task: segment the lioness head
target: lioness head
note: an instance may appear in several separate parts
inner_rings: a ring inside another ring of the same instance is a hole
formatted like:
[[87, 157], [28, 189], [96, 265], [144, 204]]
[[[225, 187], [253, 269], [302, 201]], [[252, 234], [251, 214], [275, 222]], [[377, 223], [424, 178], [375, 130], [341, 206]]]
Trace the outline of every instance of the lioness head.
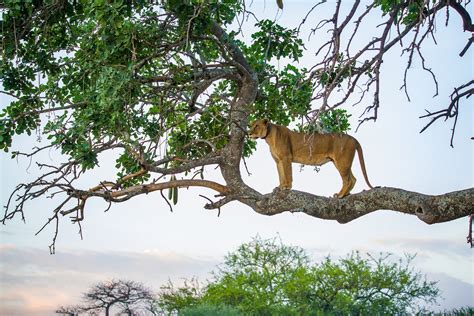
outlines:
[[250, 129], [249, 133], [249, 137], [253, 139], [261, 138], [265, 138], [266, 137], [268, 133], [268, 129], [269, 121], [266, 119], [261, 119], [253, 122]]

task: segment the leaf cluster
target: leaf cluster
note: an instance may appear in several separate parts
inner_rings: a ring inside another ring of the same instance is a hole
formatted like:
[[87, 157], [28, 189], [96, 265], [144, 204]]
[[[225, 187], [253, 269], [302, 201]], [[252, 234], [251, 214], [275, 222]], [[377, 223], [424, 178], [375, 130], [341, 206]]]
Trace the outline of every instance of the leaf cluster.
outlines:
[[204, 34], [209, 33], [210, 21], [214, 21], [220, 24], [225, 25], [230, 24], [242, 10], [244, 4], [239, 0], [207, 1], [197, 0], [167, 0], [163, 2], [166, 9], [174, 12], [178, 18], [182, 27], [188, 27], [190, 22], [194, 24], [192, 30], [197, 34]]
[[268, 67], [269, 76], [262, 81], [260, 91], [262, 96], [254, 102], [252, 118], [267, 118], [273, 122], [284, 125], [288, 125], [291, 122], [307, 113], [311, 106], [312, 88], [312, 83], [304, 79], [307, 73], [305, 69], [299, 69], [291, 65], [287, 65], [282, 70], [278, 71], [273, 68]]
[[275, 57], [278, 59], [287, 57], [297, 62], [302, 55], [303, 41], [298, 37], [298, 33], [296, 29], [286, 29], [275, 22], [267, 19], [265, 19], [256, 23], [255, 27], [259, 30], [251, 35], [253, 40], [251, 48], [256, 56], [261, 60], [268, 61]]
[[414, 0], [410, 1], [394, 0], [375, 0], [374, 5], [380, 7], [384, 15], [389, 14], [394, 15], [396, 22], [399, 22], [404, 25], [409, 25], [416, 22], [420, 20], [425, 9], [425, 5], [424, 0]]
[[199, 298], [202, 294], [200, 289], [198, 281], [194, 279], [190, 281], [185, 281], [183, 287], [175, 287], [173, 283], [170, 281], [166, 284], [160, 287], [160, 298], [157, 302], [157, 306], [163, 310], [170, 312], [173, 311], [182, 311], [191, 306], [195, 306], [199, 304], [200, 300]]

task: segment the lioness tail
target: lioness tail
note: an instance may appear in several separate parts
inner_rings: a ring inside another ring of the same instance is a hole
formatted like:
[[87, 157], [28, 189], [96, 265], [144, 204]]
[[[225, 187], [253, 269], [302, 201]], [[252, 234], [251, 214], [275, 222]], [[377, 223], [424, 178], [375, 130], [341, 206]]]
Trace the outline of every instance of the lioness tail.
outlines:
[[361, 145], [357, 141], [357, 147], [356, 149], [358, 154], [359, 160], [363, 174], [365, 180], [368, 186], [372, 189], [374, 188], [370, 183], [368, 179], [367, 173], [364, 160], [363, 153]]

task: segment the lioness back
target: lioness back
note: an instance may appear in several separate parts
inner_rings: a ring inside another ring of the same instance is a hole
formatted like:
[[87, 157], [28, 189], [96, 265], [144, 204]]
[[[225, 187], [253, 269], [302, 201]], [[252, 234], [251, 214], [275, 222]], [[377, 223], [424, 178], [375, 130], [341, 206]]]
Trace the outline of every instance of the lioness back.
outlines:
[[[333, 161], [342, 154], [354, 152], [357, 146], [357, 140], [349, 135], [337, 133], [330, 133], [326, 134], [320, 133], [314, 133], [310, 134], [291, 131], [286, 127], [278, 125], [273, 125], [280, 131], [274, 136], [280, 136], [281, 143], [280, 144], [277, 140], [278, 146], [288, 146], [290, 150], [293, 162], [309, 165], [321, 165], [329, 161]], [[288, 141], [281, 135], [288, 134]]]

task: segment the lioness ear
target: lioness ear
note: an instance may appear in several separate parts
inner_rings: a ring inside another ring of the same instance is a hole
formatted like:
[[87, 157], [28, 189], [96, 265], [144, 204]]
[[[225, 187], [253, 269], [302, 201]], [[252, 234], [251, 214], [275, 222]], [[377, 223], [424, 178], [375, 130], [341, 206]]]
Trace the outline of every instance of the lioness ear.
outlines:
[[268, 125], [268, 119], [263, 119], [263, 121], [264, 125]]

